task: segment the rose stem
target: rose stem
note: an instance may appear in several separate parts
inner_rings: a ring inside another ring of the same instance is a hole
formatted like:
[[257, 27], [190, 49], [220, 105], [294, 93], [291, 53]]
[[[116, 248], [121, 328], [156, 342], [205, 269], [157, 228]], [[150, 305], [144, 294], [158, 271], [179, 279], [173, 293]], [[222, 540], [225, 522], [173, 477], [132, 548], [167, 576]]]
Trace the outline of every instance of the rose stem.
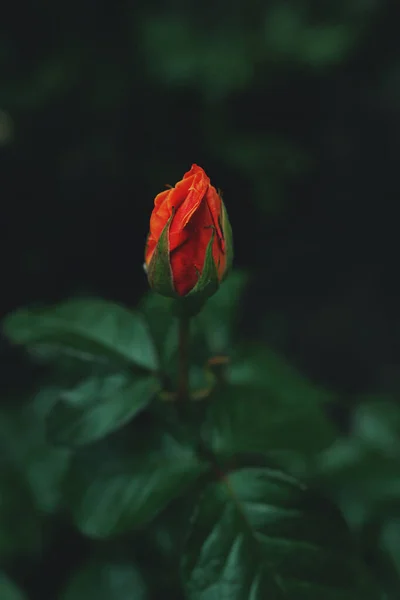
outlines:
[[179, 316], [179, 343], [178, 386], [178, 400], [185, 401], [188, 399], [189, 392], [188, 387], [188, 371], [189, 365], [188, 361], [189, 331], [190, 318], [186, 316]]

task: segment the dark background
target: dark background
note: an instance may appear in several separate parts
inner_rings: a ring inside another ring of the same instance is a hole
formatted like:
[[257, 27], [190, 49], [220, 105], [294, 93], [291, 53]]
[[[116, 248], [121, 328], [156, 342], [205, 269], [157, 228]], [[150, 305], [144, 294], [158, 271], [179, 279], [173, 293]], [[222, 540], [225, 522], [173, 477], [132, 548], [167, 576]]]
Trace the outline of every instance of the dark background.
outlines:
[[398, 161], [400, 146], [400, 52], [397, 3], [368, 0], [236, 2], [134, 2], [40, 2], [9, 5], [3, 10], [0, 28], [0, 150], [2, 273], [1, 314], [24, 304], [53, 301], [79, 293], [93, 293], [134, 305], [146, 288], [142, 267], [143, 247], [154, 196], [168, 183], [174, 184], [194, 161], [200, 164], [223, 191], [235, 233], [236, 265], [250, 270], [254, 276], [246, 324], [288, 354], [308, 372], [340, 390], [400, 387], [395, 368], [399, 356], [397, 306]]
[[[399, 372], [398, 263], [400, 122], [400, 54], [398, 2], [379, 0], [252, 0], [248, 2], [160, 0], [111, 3], [89, 0], [8, 4], [0, 10], [0, 80], [1, 316], [20, 306], [55, 302], [70, 296], [92, 294], [134, 306], [148, 287], [143, 270], [143, 249], [154, 196], [168, 184], [175, 184], [195, 161], [204, 168], [215, 186], [222, 189], [234, 232], [236, 266], [248, 270], [252, 278], [242, 309], [242, 336], [258, 337], [283, 354], [308, 376], [337, 392], [345, 407], [349, 393], [397, 393], [400, 388]], [[0, 375], [3, 391], [21, 378], [20, 363], [4, 338], [0, 340]]]

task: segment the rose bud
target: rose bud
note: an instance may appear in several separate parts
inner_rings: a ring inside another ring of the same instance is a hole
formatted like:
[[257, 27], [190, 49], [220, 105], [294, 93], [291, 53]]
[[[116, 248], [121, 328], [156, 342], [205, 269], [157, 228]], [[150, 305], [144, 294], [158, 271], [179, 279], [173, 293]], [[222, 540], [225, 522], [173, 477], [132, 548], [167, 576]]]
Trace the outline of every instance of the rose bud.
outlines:
[[202, 168], [194, 163], [191, 168], [175, 186], [160, 193], [155, 198], [153, 211], [150, 220], [150, 228], [145, 251], [145, 266], [150, 286], [155, 291], [163, 295], [177, 298], [196, 297], [202, 301], [213, 294], [225, 277], [231, 265], [233, 256], [232, 243], [232, 233], [226, 210], [221, 197]]

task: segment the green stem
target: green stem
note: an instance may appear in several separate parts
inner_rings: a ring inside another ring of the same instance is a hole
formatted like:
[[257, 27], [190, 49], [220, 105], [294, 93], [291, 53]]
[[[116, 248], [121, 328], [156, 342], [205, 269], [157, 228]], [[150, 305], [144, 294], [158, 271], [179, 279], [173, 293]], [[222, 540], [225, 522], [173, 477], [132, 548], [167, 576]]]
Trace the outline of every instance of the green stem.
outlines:
[[189, 376], [189, 362], [188, 358], [189, 350], [189, 329], [190, 319], [186, 316], [179, 316], [179, 353], [178, 362], [178, 401], [186, 401], [189, 397], [189, 386], [188, 382]]

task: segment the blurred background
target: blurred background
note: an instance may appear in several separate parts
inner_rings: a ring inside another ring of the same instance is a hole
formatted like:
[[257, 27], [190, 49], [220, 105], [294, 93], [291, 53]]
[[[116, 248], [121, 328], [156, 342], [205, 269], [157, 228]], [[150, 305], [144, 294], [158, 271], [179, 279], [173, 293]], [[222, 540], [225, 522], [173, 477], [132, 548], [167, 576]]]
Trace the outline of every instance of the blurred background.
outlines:
[[123, 2], [115, 4], [85, 0], [79, 2], [25, 3], [23, 11], [16, 5], [3, 9], [0, 27], [0, 172], [3, 214], [1, 221], [2, 259], [1, 314], [26, 303], [51, 302], [78, 293], [97, 294], [132, 305], [148, 287], [142, 269], [143, 247], [154, 196], [168, 183], [173, 185], [194, 162], [200, 163], [223, 193], [235, 231], [236, 265], [254, 273], [251, 306], [245, 322], [316, 377], [343, 391], [377, 388], [398, 390], [399, 327], [396, 267], [398, 262], [397, 241], [398, 158], [400, 149], [400, 45], [398, 38], [399, 3], [380, 0], [279, 0], [247, 3], [214, 1], [199, 5], [188, 2]]
[[[133, 307], [148, 288], [142, 267], [144, 245], [154, 196], [168, 184], [174, 185], [195, 161], [205, 169], [214, 185], [222, 189], [234, 232], [236, 266], [250, 272], [250, 282], [242, 306], [241, 335], [258, 338], [283, 355], [304, 374], [333, 391], [340, 400], [334, 415], [345, 432], [350, 408], [359, 394], [396, 395], [400, 390], [400, 335], [398, 269], [398, 225], [400, 133], [400, 77], [399, 4], [382, 0], [231, 0], [181, 1], [140, 0], [115, 3], [88, 0], [9, 4], [0, 11], [0, 151], [2, 275], [0, 302], [1, 317], [19, 306], [47, 304], [76, 295], [98, 295]], [[9, 403], [18, 385], [29, 382], [30, 371], [3, 337], [0, 342], [0, 389], [2, 401]], [[45, 593], [32, 574], [32, 593]], [[59, 561], [48, 559], [57, 581]], [[63, 533], [63, 546], [69, 549], [69, 531]], [[16, 573], [23, 572], [18, 554]], [[49, 585], [50, 598], [59, 584]]]

